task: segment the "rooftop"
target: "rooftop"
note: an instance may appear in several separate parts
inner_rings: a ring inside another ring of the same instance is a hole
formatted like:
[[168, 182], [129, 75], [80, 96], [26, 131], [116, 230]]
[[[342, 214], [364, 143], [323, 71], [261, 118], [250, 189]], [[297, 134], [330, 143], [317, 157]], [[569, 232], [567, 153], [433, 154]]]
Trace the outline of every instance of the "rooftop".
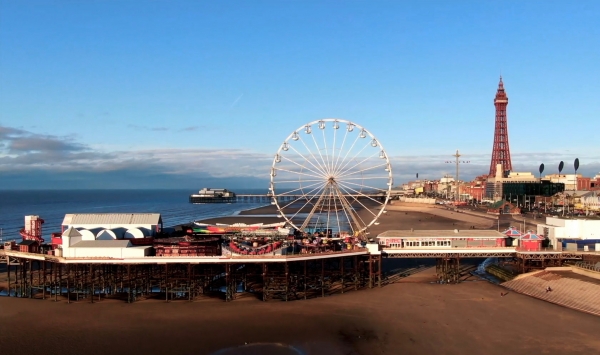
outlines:
[[94, 213], [92, 214], [66, 214], [63, 221], [62, 225], [66, 225], [89, 224], [93, 225], [110, 224], [119, 224], [123, 225], [130, 224], [145, 224], [156, 225], [162, 222], [160, 213]]
[[456, 230], [389, 230], [379, 234], [377, 237], [415, 238], [428, 238], [426, 237], [435, 238], [433, 237], [442, 238], [450, 238], [473, 237], [496, 238], [503, 238], [507, 236], [499, 232], [491, 230]]

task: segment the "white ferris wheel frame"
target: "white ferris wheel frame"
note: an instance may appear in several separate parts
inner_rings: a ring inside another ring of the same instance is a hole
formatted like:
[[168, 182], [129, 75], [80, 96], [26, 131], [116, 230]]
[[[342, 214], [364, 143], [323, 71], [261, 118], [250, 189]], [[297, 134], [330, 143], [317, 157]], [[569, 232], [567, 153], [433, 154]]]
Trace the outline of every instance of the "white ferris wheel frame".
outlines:
[[[358, 139], [369, 137], [371, 146], [380, 148], [379, 154], [379, 158], [385, 159], [385, 164], [381, 164], [381, 166], [385, 165], [385, 169], [387, 176], [386, 189], [377, 189], [385, 193], [385, 198], [379, 207], [379, 211], [375, 214], [371, 211], [374, 215], [371, 221], [367, 223], [361, 220], [363, 222], [358, 230], [359, 233], [365, 232], [366, 229], [376, 223], [380, 216], [384, 213], [386, 213], [385, 209], [390, 199], [391, 190], [393, 185], [392, 168], [389, 158], [381, 142], [369, 131], [362, 126], [354, 122], [342, 119], [332, 118], [326, 118], [307, 123], [292, 132], [284, 141], [277, 151], [274, 157], [270, 173], [270, 183], [269, 192], [272, 196], [273, 204], [277, 207], [278, 215], [283, 218], [294, 228], [303, 232], [307, 222], [312, 218], [311, 214], [301, 227], [292, 221], [299, 212], [290, 217], [285, 214], [283, 210], [286, 206], [281, 207], [279, 197], [286, 195], [278, 195], [276, 191], [276, 184], [278, 183], [276, 179], [278, 169], [276, 164], [281, 163], [282, 151], [286, 151], [290, 148], [294, 149], [289, 143], [290, 139], [297, 141], [300, 134], [313, 135], [313, 140], [317, 131], [326, 129], [329, 122], [334, 124], [330, 127], [336, 130], [342, 129], [341, 125], [346, 125], [344, 139], [335, 164], [347, 164], [359, 155], [366, 146], [350, 160], [346, 162], [347, 156], [350, 152]], [[323, 166], [311, 151], [312, 158], [317, 162], [317, 165], [299, 153], [302, 158], [311, 165], [309, 170], [313, 172], [318, 169], [323, 176], [323, 184], [327, 184], [328, 176], [331, 176], [331, 170], [325, 171], [330, 168], [334, 169], [338, 166], [332, 166], [335, 154], [335, 131], [334, 134], [334, 143], [332, 148], [332, 161], [325, 161], [319, 149], [318, 153], [323, 164]], [[351, 132], [355, 129], [360, 130], [360, 136], [355, 139], [355, 141], [341, 161], [339, 161], [344, 147], [345, 139], [350, 131]], [[362, 188], [358, 186], [349, 189], [357, 193], [369, 197], [362, 193]], [[305, 198], [310, 196], [310, 193], [305, 193], [301, 185], [299, 189]], [[312, 197], [299, 211], [308, 204], [314, 204], [314, 201], [311, 203]], [[294, 163], [302, 168], [307, 168], [298, 163]], [[317, 125], [317, 126], [313, 133], [312, 125]], [[325, 153], [328, 154], [327, 146], [321, 148], [325, 148]], [[348, 170], [342, 170], [347, 176]], [[356, 202], [366, 207], [355, 198]], [[351, 206], [341, 206], [345, 209]], [[311, 186], [306, 186], [309, 191]], [[315, 142], [316, 148], [319, 148], [316, 142]], [[374, 201], [379, 202], [370, 197], [369, 198]], [[349, 222], [352, 229], [352, 221]], [[308, 148], [303, 141], [304, 147]], [[344, 165], [341, 169], [347, 168]], [[377, 145], [372, 145], [374, 141]], [[323, 169], [324, 165], [327, 169]], [[294, 172], [302, 174], [302, 172]], [[354, 229], [353, 232], [358, 232]], [[320, 184], [317, 183], [312, 186]]]

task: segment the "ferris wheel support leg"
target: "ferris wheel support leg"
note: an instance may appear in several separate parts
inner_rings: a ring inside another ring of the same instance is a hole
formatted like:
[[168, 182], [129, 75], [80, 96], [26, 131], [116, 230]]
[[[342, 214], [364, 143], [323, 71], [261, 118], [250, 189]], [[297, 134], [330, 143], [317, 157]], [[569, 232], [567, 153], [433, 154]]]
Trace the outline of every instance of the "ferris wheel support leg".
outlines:
[[308, 216], [304, 222], [301, 227], [302, 231], [305, 231], [305, 229], [308, 225], [317, 209], [319, 208], [324, 197], [324, 194], [322, 194], [317, 201], [311, 210], [311, 211]]

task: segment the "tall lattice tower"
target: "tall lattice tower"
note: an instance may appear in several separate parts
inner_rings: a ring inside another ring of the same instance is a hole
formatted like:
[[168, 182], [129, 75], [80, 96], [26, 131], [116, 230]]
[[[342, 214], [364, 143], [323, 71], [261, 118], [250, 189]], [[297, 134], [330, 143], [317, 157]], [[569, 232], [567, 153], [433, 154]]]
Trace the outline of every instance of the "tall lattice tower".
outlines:
[[494, 139], [492, 155], [489, 174], [492, 177], [496, 176], [496, 170], [497, 164], [502, 164], [503, 171], [512, 170], [512, 166], [509, 145], [506, 108], [507, 110], [508, 98], [505, 92], [503, 84], [502, 77], [500, 79], [496, 95], [494, 100], [494, 104], [496, 109]]

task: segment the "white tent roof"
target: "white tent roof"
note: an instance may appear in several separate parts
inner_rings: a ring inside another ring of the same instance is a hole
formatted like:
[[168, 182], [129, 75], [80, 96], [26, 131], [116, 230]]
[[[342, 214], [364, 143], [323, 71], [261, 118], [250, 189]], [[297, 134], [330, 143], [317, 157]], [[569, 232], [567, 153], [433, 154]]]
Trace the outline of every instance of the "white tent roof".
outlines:
[[96, 213], [94, 214], [66, 214], [61, 225], [83, 225], [88, 224], [92, 225], [111, 224], [128, 225], [126, 224], [143, 225], [159, 225], [162, 221], [160, 213]]
[[69, 227], [68, 229], [63, 232], [62, 236], [73, 237], [81, 237], [82, 235], [78, 230], [72, 227]]

